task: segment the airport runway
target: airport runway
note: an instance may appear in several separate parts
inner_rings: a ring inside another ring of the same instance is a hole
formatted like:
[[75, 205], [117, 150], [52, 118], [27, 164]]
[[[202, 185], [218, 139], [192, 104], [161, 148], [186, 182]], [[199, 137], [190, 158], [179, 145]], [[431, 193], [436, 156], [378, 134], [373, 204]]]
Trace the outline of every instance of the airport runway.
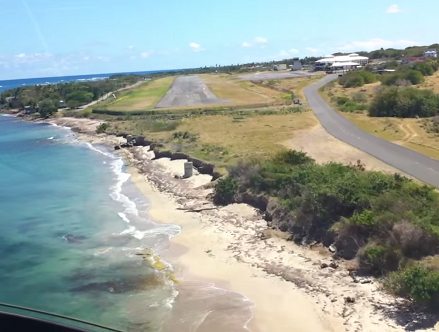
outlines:
[[283, 71], [279, 72], [273, 71], [269, 71], [265, 72], [261, 72], [245, 75], [239, 76], [240, 79], [247, 80], [255, 81], [262, 80], [274, 80], [291, 78], [306, 77], [317, 75], [321, 75], [321, 71], [320, 73], [312, 73], [304, 71]]
[[333, 80], [337, 78], [337, 75], [328, 75], [320, 81], [306, 88], [304, 92], [308, 100], [308, 104], [312, 109], [327, 132], [338, 139], [347, 143], [414, 177], [426, 183], [439, 188], [439, 161], [409, 149], [374, 136], [363, 131], [334, 110], [327, 104], [318, 93], [318, 89]]
[[187, 76], [180, 76], [176, 77], [171, 87], [163, 98], [159, 102], [156, 106], [156, 108], [164, 108], [179, 107], [212, 104], [218, 104], [228, 102], [227, 100], [218, 99], [207, 87], [199, 76], [195, 75], [191, 75]]

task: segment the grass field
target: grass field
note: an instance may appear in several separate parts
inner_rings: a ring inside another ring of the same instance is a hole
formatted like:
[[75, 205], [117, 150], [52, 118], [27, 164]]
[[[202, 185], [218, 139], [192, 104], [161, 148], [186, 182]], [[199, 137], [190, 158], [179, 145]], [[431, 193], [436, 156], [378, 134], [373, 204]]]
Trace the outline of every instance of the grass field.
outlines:
[[152, 80], [143, 84], [139, 87], [120, 93], [117, 99], [108, 98], [108, 99], [93, 106], [96, 109], [103, 109], [122, 111], [145, 110], [153, 109], [155, 106], [166, 93], [172, 84], [175, 77], [174, 76], [170, 76]]
[[349, 120], [363, 130], [369, 133], [384, 139], [406, 147], [418, 152], [439, 160], [439, 137], [435, 134], [429, 134], [423, 127], [424, 119], [409, 119], [387, 118], [376, 118], [370, 117], [366, 114], [348, 113], [341, 113]]
[[204, 74], [200, 76], [211, 91], [213, 93], [219, 98], [229, 100], [232, 105], [257, 104], [261, 104], [265, 103], [269, 106], [279, 104], [283, 104], [282, 93], [266, 88], [258, 86], [249, 81], [238, 79], [235, 75], [219, 74]]
[[[194, 157], [213, 163], [221, 168], [227, 165], [232, 164], [243, 158], [268, 156], [284, 147], [280, 144], [284, 141], [294, 137], [295, 131], [311, 128], [317, 125], [318, 121], [311, 111], [300, 113], [272, 115], [236, 116], [226, 115], [204, 116], [193, 118], [184, 119], [175, 126], [170, 127], [163, 131], [144, 131], [147, 120], [126, 121], [116, 123], [118, 130], [136, 134], [140, 131], [150, 139], [163, 142], [169, 150], [185, 152]], [[174, 132], [187, 132], [190, 138], [186, 139], [174, 138]], [[145, 126], [140, 122], [145, 121]]]
[[322, 79], [323, 75], [319, 76], [303, 77], [284, 79], [282, 80], [264, 81], [261, 83], [273, 89], [282, 89], [290, 91], [294, 93], [295, 97], [300, 99], [301, 102], [306, 103], [306, 99], [303, 92], [304, 88]]

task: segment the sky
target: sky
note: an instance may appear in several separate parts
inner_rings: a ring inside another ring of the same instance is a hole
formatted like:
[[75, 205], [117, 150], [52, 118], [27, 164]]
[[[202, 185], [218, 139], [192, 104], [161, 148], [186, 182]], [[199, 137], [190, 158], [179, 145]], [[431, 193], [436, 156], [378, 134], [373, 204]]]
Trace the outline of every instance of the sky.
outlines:
[[196, 0], [0, 0], [0, 80], [9, 79], [156, 70], [190, 68], [204, 66], [233, 64], [277, 60], [294, 57], [321, 56], [336, 52], [365, 51], [381, 48], [403, 48], [416, 45], [428, 45], [439, 42], [436, 18], [439, 8], [439, 1], [427, 0], [396, 0], [388, 2], [384, 0], [369, 0], [361, 4], [348, 0], [324, 0], [304, 1], [280, 0], [224, 0], [218, 1]]

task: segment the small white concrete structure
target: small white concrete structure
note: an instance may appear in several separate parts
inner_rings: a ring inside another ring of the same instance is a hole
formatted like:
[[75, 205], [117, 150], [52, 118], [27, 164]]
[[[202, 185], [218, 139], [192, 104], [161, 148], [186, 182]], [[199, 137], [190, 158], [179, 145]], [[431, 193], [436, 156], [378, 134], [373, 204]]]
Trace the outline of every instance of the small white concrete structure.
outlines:
[[302, 70], [303, 66], [302, 67], [302, 63], [301, 63], [299, 58], [293, 58], [293, 63], [292, 70]]
[[184, 178], [190, 178], [193, 174], [193, 162], [185, 162], [184, 165]]

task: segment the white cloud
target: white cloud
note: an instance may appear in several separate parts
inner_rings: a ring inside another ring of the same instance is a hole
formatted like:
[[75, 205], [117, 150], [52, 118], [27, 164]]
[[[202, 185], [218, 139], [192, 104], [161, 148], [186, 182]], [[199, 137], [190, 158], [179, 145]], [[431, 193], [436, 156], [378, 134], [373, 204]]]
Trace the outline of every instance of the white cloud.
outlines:
[[404, 48], [409, 46], [413, 46], [417, 44], [415, 41], [405, 40], [401, 40], [391, 41], [378, 38], [374, 38], [367, 41], [354, 41], [338, 47], [338, 50], [342, 50], [349, 51], [349, 50], [356, 51], [369, 51], [378, 49], [383, 48]]
[[320, 50], [317, 48], [310, 47], [306, 47], [305, 49], [310, 52], [315, 53], [319, 52]]
[[257, 37], [254, 39], [254, 43], [259, 44], [265, 44], [269, 41], [266, 38], [262, 37]]
[[128, 50], [133, 50], [134, 48], [134, 46], [132, 45], [130, 45], [128, 46], [127, 47]]
[[111, 59], [107, 56], [97, 56], [96, 59], [102, 61], [108, 61]]
[[387, 13], [397, 13], [401, 12], [401, 10], [397, 4], [395, 4], [391, 5], [389, 8], [388, 6]]
[[18, 54], [13, 57], [15, 61], [15, 62], [24, 63], [30, 63], [42, 61], [47, 60], [53, 57], [54, 56], [50, 53], [38, 53], [30, 54], [20, 53], [22, 54]]
[[200, 44], [194, 43], [193, 42], [189, 44], [189, 47], [193, 50], [191, 51], [198, 52], [205, 51], [205, 50]]
[[250, 47], [260, 45], [258, 46], [263, 46], [268, 43], [268, 39], [264, 37], [255, 37], [253, 41], [249, 42], [244, 42], [242, 43], [242, 47]]
[[146, 51], [141, 53], [140, 56], [143, 58], [149, 58], [153, 53], [153, 52], [151, 49], [150, 51]]
[[86, 56], [82, 58], [86, 61], [90, 60], [90, 57], [88, 56]]
[[300, 52], [296, 49], [292, 49], [285, 51], [286, 50], [281, 50], [278, 55], [281, 56], [287, 57], [292, 56]]

